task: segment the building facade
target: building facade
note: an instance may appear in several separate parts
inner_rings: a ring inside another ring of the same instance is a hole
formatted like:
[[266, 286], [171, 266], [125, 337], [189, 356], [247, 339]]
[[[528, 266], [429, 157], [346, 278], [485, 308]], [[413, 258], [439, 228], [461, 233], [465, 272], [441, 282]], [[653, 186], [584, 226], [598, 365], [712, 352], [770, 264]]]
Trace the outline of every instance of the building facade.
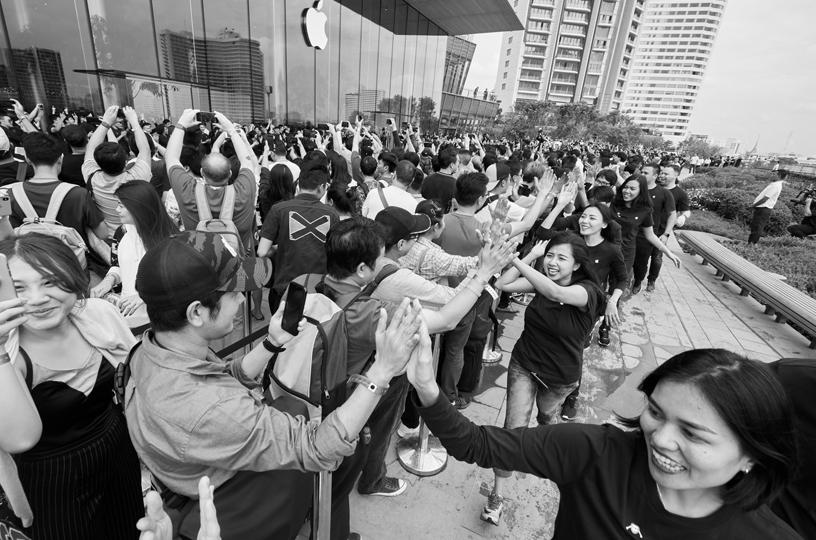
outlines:
[[676, 142], [683, 140], [688, 135], [688, 126], [725, 9], [727, 0], [652, 0], [647, 3], [630, 75], [624, 94], [623, 112], [631, 116], [634, 121], [669, 140]]
[[208, 111], [217, 110], [240, 122], [311, 123], [336, 122], [361, 114], [379, 127], [388, 117], [438, 127], [448, 36], [507, 30], [522, 26], [508, 4], [491, 0], [461, 0], [449, 6], [426, 0], [325, 0], [322, 5], [328, 42], [323, 50], [308, 46], [305, 34], [322, 30], [305, 25], [306, 10], [315, 9], [314, 0], [198, 0], [186, 2], [150, 0], [0, 0], [0, 99], [19, 99], [29, 111], [37, 103], [60, 108], [88, 109], [101, 113], [108, 104], [133, 105], [150, 120], [175, 119], [185, 107]]
[[559, 103], [584, 103], [598, 107], [603, 112], [619, 109], [643, 9], [644, 0], [514, 0], [514, 9], [525, 27], [523, 31], [507, 32], [503, 35], [498, 71], [494, 90], [505, 111], [510, 111], [517, 100], [545, 101]]

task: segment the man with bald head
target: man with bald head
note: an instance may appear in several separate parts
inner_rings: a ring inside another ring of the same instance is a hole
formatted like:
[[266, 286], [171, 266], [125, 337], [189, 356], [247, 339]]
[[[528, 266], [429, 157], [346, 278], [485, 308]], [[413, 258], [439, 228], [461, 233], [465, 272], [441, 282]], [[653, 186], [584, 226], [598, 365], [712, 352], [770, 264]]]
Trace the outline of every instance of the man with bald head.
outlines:
[[[229, 183], [231, 175], [231, 165], [229, 159], [219, 153], [212, 153], [204, 156], [201, 162], [201, 178], [199, 179], [183, 166], [180, 161], [185, 132], [198, 124], [195, 118], [198, 111], [193, 109], [186, 109], [180, 116], [168, 142], [165, 157], [170, 183], [177, 201], [185, 230], [195, 230], [199, 220], [198, 209], [195, 194], [196, 182], [204, 182], [205, 192], [213, 217], [218, 217], [221, 211], [225, 188]], [[250, 252], [254, 252], [254, 204], [257, 186], [254, 175], [251, 152], [231, 121], [222, 114], [215, 112], [216, 118], [221, 128], [230, 137], [240, 163], [240, 170], [232, 185], [235, 189], [235, 197], [233, 221], [238, 230], [244, 247]]]
[[402, 160], [398, 162], [392, 184], [384, 188], [374, 189], [369, 192], [362, 206], [362, 213], [364, 217], [374, 219], [381, 210], [390, 206], [400, 207], [413, 214], [417, 204], [416, 198], [406, 191], [413, 181], [416, 168], [409, 160]]

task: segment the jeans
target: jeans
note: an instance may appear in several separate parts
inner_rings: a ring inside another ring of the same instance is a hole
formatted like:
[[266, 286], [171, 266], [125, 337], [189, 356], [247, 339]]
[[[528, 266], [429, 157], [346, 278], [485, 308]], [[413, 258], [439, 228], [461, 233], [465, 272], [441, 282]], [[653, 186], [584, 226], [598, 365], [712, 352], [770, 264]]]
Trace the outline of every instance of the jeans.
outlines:
[[464, 366], [457, 387], [459, 394], [471, 395], [476, 392], [481, 379], [484, 350], [487, 338], [493, 325], [493, 318], [491, 312], [493, 298], [488, 292], [483, 292], [473, 309], [475, 313], [473, 324], [466, 344], [464, 348]]
[[[516, 359], [511, 358], [508, 369], [507, 396], [507, 407], [504, 428], [509, 429], [528, 426], [534, 401], [537, 407], [537, 420], [539, 425], [546, 425], [552, 423], [553, 418], [559, 413], [560, 409], [568, 395], [579, 386], [579, 381], [564, 385], [549, 384], [534, 377], [532, 373], [520, 365]], [[508, 478], [512, 472], [494, 468], [495, 475]]]
[[637, 237], [635, 255], [633, 266], [634, 284], [640, 284], [646, 276], [648, 266], [648, 282], [655, 282], [659, 275], [660, 270], [662, 266], [663, 252], [653, 245], [644, 237]]
[[754, 209], [753, 218], [750, 225], [750, 234], [748, 239], [748, 243], [757, 243], [760, 238], [764, 233], [765, 228], [770, 220], [772, 209], [764, 207], [755, 207]]
[[478, 305], [478, 300], [476, 305], [467, 312], [454, 329], [444, 334], [442, 341], [442, 347], [438, 378], [441, 391], [449, 401], [454, 401], [458, 396], [457, 387], [464, 365], [464, 349], [470, 335], [475, 316], [475, 309]]

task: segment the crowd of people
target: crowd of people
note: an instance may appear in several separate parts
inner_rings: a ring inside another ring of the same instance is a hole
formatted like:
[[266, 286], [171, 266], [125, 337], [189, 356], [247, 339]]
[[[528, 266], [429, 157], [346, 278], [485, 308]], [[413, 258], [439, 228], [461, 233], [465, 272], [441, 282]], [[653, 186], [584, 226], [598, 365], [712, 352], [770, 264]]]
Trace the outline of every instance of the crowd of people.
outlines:
[[[36, 107], [28, 114], [18, 102], [0, 118], [0, 256], [0, 524], [25, 539], [293, 539], [311, 515], [315, 472], [331, 470], [331, 540], [360, 539], [350, 528], [349, 493], [395, 498], [408, 488], [404, 479], [388, 476], [384, 460], [392, 438], [416, 435], [420, 415], [455, 458], [495, 470], [495, 481], [480, 518], [499, 525], [514, 469], [553, 480], [562, 491], [554, 538], [804, 538], [816, 536], [812, 410], [803, 404], [816, 387], [813, 365], [782, 361], [770, 367], [724, 350], [691, 350], [675, 356], [647, 376], [639, 386], [648, 403], [640, 417], [620, 419], [625, 428], [574, 423], [585, 349], [612, 346], [611, 328], [622, 322], [621, 304], [635, 294], [654, 292], [664, 257], [679, 267], [680, 259], [669, 247], [674, 231], [692, 219], [688, 196], [678, 182], [683, 156], [544, 137], [511, 140], [478, 134], [432, 135], [388, 118], [380, 135], [363, 121], [301, 126], [239, 125], [223, 114], [186, 109], [175, 121], [148, 122], [131, 107], [111, 106], [101, 115]], [[309, 285], [306, 311], [323, 297], [342, 318], [343, 350], [327, 350], [328, 362], [341, 358], [349, 385], [317, 418], [302, 395], [269, 393], [270, 360], [296, 348], [315, 318], [284, 322], [293, 283]], [[482, 363], [497, 314], [512, 303], [525, 306], [523, 330], [509, 357], [505, 427], [477, 426], [461, 414], [481, 385]], [[246, 301], [255, 320], [269, 319], [267, 334], [249, 352], [222, 359], [214, 352], [232, 331]], [[431, 335], [440, 336], [438, 370], [431, 349]], [[538, 428], [527, 428], [535, 405]]]

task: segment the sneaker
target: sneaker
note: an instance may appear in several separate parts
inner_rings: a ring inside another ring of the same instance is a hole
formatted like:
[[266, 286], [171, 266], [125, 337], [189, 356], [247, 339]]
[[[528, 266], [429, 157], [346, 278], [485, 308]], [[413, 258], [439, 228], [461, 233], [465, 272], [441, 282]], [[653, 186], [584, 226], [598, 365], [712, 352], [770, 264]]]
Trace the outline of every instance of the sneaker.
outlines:
[[494, 525], [498, 525], [503, 511], [503, 498], [494, 492], [491, 492], [488, 497], [488, 500], [481, 513], [480, 518], [484, 521], [486, 521]]
[[605, 325], [601, 325], [598, 331], [598, 342], [599, 346], [603, 347], [607, 347], [610, 345], [609, 326]]
[[468, 398], [463, 396], [459, 396], [454, 400], [450, 403], [454, 406], [459, 410], [463, 410], [467, 408], [470, 404], [471, 400]]
[[568, 398], [562, 406], [561, 412], [561, 416], [562, 420], [569, 422], [574, 421], [577, 415], [576, 399], [572, 398]]
[[639, 282], [635, 282], [632, 287], [631, 294], [634, 295], [640, 292], [641, 288], [641, 283]]
[[648, 281], [647, 283], [646, 292], [654, 292], [655, 288], [655, 282], [653, 281]]
[[419, 426], [412, 428], [407, 427], [405, 424], [402, 423], [401, 422], [397, 430], [397, 436], [403, 439], [418, 435], [419, 431]]
[[407, 486], [406, 482], [403, 480], [398, 478], [385, 476], [382, 480], [377, 488], [369, 492], [365, 492], [358, 490], [359, 493], [363, 495], [376, 495], [390, 497], [398, 496], [406, 490]]
[[486, 349], [483, 354], [482, 361], [483, 365], [493, 365], [498, 363], [502, 360], [503, 356], [501, 352], [488, 349]]

